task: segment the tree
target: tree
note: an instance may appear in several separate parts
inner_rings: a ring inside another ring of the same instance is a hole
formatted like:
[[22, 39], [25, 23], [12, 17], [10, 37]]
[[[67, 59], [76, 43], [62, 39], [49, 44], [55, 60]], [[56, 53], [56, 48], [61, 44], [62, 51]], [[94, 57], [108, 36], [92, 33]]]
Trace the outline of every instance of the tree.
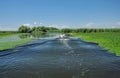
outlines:
[[41, 26], [39, 26], [38, 29], [42, 32], [47, 32], [47, 27]]
[[68, 28], [65, 28], [61, 30], [63, 34], [64, 33], [68, 33], [72, 32], [72, 30]]
[[30, 33], [31, 31], [30, 27], [25, 26], [21, 25], [23, 26], [19, 27], [18, 31], [21, 33]]

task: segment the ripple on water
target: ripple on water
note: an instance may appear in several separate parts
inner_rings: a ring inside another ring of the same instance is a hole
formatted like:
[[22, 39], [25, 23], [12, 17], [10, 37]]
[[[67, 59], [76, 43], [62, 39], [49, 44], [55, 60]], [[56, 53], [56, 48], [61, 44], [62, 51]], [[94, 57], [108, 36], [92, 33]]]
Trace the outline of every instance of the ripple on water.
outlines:
[[[111, 54], [106, 54], [105, 51], [99, 49], [97, 45], [88, 43], [75, 39], [64, 40], [54, 39], [50, 40], [42, 45], [40, 44], [38, 44], [45, 40], [43, 39], [37, 39], [39, 40], [34, 40], [26, 46], [30, 46], [27, 49], [25, 45], [23, 48], [18, 48], [19, 50], [20, 51], [16, 53], [8, 56], [2, 57], [0, 57], [0, 77], [3, 78], [120, 78], [120, 73], [119, 75], [120, 69], [120, 62], [119, 64], [120, 58], [116, 58], [115, 56], [106, 56]], [[34, 45], [29, 45], [29, 44], [33, 44]]]

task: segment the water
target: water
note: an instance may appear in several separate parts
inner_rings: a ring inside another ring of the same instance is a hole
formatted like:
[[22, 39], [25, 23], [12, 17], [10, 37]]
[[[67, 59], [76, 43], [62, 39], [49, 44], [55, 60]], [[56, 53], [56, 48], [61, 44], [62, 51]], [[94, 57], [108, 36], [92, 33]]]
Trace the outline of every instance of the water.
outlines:
[[0, 38], [0, 42], [8, 42], [15, 41], [19, 41], [21, 38], [17, 35], [13, 35], [15, 36], [4, 37]]
[[11, 36], [5, 37], [0, 38], [0, 42], [11, 42], [18, 41], [22, 39], [28, 38], [35, 39], [40, 39], [45, 38], [43, 39], [47, 38], [51, 38], [55, 37], [56, 38], [58, 36], [55, 36], [60, 34], [58, 33], [55, 34], [53, 33], [42, 35], [38, 33], [39, 34], [29, 34], [23, 33], [25, 34], [19, 34]]
[[[13, 49], [5, 51], [3, 52], [11, 52], [11, 54], [0, 56], [0, 78], [120, 78], [120, 57], [117, 57], [113, 54], [108, 53], [107, 51], [102, 49], [95, 44], [85, 42], [76, 38], [64, 39], [58, 39], [55, 37], [53, 38], [44, 38], [32, 40], [30, 43], [20, 46], [17, 47]], [[18, 52], [14, 52], [15, 49]]]

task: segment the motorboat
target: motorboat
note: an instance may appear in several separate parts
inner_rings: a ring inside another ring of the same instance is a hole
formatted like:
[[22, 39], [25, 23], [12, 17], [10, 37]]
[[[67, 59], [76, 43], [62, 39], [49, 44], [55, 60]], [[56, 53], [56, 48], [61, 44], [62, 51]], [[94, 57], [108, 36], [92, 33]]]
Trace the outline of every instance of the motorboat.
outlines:
[[68, 35], [66, 34], [63, 34], [59, 35], [59, 38], [62, 39], [67, 39], [68, 37]]

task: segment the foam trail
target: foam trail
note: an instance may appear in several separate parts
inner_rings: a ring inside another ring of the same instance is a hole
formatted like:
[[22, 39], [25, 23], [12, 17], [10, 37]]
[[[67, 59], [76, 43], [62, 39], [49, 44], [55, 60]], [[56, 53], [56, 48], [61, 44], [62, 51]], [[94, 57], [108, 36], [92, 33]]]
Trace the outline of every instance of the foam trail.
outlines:
[[68, 44], [69, 39], [60, 39], [61, 43], [62, 43], [66, 46], [65, 47], [70, 51], [64, 54], [66, 55], [74, 53], [74, 51], [72, 47]]
[[70, 39], [60, 39], [60, 42], [64, 44], [66, 48], [67, 47], [68, 49], [72, 49], [72, 47], [68, 44], [68, 40]]

